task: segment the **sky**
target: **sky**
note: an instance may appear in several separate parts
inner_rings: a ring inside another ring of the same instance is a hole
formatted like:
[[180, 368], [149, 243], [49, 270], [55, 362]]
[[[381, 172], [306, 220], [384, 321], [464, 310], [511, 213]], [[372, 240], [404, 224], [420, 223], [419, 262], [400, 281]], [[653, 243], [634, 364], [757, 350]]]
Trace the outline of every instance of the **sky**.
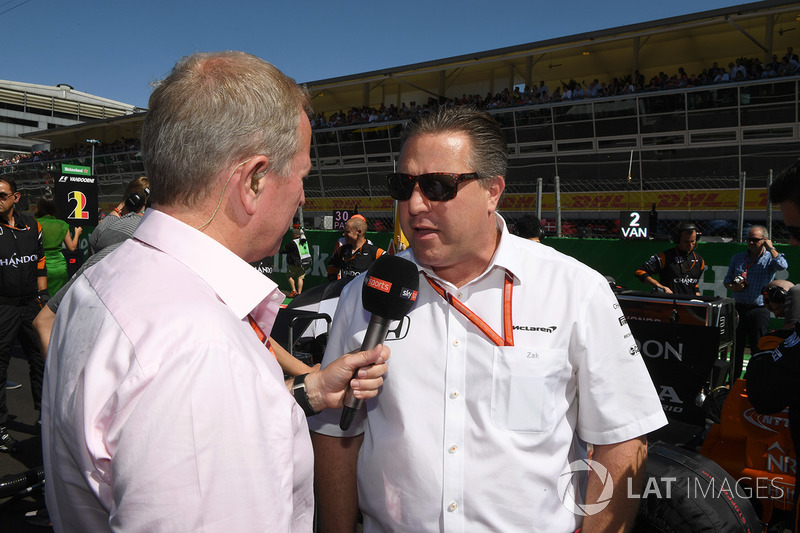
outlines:
[[743, 1], [703, 0], [670, 0], [666, 3], [637, 0], [549, 0], [505, 2], [486, 0], [321, 1], [301, 0], [246, 2], [239, 0], [216, 1], [198, 0], [139, 0], [124, 2], [117, 0], [0, 0], [0, 79], [48, 85], [67, 84], [80, 91], [145, 108], [154, 83], [167, 75], [177, 59], [195, 52], [243, 50], [270, 62], [301, 83], [394, 67], [682, 15], [747, 3]]

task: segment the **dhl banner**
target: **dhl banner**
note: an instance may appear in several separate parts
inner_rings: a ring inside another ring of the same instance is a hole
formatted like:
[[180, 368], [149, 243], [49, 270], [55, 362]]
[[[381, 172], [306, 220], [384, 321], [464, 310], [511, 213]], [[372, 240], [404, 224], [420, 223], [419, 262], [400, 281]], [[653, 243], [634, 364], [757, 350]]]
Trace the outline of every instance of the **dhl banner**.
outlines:
[[[740, 194], [738, 189], [686, 189], [682, 190], [613, 191], [593, 192], [561, 192], [561, 209], [572, 211], [614, 211], [649, 208], [655, 203], [658, 210], [738, 210]], [[306, 198], [305, 212], [330, 212], [356, 203], [362, 212], [393, 212], [393, 200], [388, 197], [350, 197], [346, 198]], [[503, 196], [499, 208], [506, 211], [533, 210], [536, 206], [536, 194], [520, 194], [508, 193]], [[744, 209], [762, 211], [766, 210], [767, 194], [766, 189], [747, 189], [745, 193]], [[542, 210], [547, 211], [554, 211], [556, 206], [554, 193], [543, 193], [542, 198]]]

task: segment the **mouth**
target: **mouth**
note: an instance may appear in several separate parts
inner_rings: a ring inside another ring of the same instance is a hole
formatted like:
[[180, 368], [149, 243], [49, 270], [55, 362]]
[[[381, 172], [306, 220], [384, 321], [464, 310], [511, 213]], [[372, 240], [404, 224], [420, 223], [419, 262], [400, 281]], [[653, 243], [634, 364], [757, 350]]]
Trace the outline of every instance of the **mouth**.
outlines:
[[431, 226], [426, 226], [420, 225], [418, 226], [412, 226], [412, 230], [414, 234], [419, 237], [423, 237], [437, 233], [439, 233], [437, 229]]

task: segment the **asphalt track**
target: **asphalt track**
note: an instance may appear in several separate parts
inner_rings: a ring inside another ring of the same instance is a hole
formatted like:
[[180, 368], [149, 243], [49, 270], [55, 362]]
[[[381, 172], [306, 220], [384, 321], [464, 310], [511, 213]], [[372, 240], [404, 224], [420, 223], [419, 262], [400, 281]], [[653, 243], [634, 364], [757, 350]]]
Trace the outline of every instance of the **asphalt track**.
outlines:
[[[18, 344], [13, 351], [8, 373], [9, 380], [22, 384], [21, 388], [7, 391], [7, 403], [9, 411], [8, 430], [22, 445], [22, 450], [16, 454], [0, 453], [0, 477], [10, 474], [18, 474], [42, 464], [41, 441], [37, 421], [39, 413], [33, 407], [27, 362]], [[47, 533], [53, 528], [30, 525], [25, 519], [26, 512], [33, 511], [44, 507], [44, 498], [42, 493], [35, 493], [16, 500], [9, 498], [0, 500], [0, 531], [7, 533]]]

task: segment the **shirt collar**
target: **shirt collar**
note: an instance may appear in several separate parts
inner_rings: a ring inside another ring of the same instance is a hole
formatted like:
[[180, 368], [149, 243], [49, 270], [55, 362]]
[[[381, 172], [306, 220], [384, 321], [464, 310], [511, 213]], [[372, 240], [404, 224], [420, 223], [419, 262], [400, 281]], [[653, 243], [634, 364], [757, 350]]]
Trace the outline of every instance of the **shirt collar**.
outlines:
[[[467, 285], [479, 280], [484, 277], [495, 268], [502, 268], [508, 270], [518, 281], [523, 270], [522, 262], [518, 247], [518, 243], [513, 242], [515, 237], [511, 235], [504, 219], [499, 213], [495, 213], [497, 227], [501, 234], [501, 238], [498, 246], [486, 270], [474, 279], [470, 281]], [[425, 273], [429, 276], [445, 283], [447, 282], [438, 277], [430, 267], [422, 264], [414, 257], [413, 250], [409, 250], [398, 255], [400, 255], [414, 262], [420, 271]]]
[[162, 251], [181, 263], [191, 270], [214, 290], [219, 298], [241, 319], [264, 304], [275, 302], [278, 306], [284, 298], [276, 284], [253, 268], [249, 264], [218, 242], [192, 227], [158, 210], [150, 209], [144, 215], [141, 222], [134, 233], [133, 238]]

